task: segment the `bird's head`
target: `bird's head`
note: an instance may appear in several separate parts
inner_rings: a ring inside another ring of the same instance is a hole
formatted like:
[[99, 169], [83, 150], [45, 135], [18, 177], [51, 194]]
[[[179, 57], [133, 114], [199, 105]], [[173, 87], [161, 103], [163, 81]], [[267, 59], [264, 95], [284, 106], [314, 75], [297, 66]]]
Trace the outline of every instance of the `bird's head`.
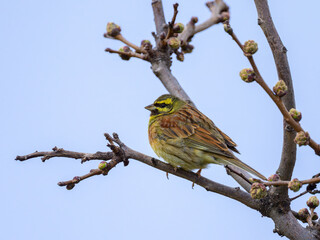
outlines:
[[144, 108], [150, 111], [151, 111], [151, 116], [157, 116], [174, 113], [175, 111], [179, 110], [182, 105], [186, 104], [185, 102], [178, 98], [172, 95], [166, 94], [165, 94], [156, 99], [153, 104], [147, 106]]

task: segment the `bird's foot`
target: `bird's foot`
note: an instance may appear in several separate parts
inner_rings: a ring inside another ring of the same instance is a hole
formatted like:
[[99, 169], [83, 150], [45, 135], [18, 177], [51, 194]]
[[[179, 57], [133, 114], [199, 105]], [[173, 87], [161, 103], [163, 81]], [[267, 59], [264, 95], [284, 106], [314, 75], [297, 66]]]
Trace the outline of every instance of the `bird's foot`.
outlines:
[[[200, 178], [201, 177], [201, 173], [202, 169], [200, 169], [195, 173], [197, 174], [197, 178]], [[192, 183], [192, 189], [194, 189], [195, 181]]]

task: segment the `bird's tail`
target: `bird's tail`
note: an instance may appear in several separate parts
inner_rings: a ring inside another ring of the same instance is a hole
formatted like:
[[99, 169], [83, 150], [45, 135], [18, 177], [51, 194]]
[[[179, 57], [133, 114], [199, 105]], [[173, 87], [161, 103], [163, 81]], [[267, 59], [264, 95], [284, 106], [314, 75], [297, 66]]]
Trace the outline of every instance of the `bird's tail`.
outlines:
[[223, 159], [223, 161], [227, 164], [233, 165], [238, 167], [264, 180], [266, 180], [268, 179], [257, 171], [252, 168], [246, 164], [244, 163], [240, 160], [236, 158], [232, 158], [234, 159]]

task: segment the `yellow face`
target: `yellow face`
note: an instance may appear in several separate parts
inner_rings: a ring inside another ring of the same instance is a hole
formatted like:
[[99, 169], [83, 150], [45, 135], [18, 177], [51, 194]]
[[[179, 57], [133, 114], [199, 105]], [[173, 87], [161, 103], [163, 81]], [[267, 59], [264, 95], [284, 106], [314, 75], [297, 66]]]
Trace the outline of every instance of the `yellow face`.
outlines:
[[157, 99], [154, 102], [154, 103], [145, 107], [147, 110], [151, 111], [150, 119], [154, 118], [158, 116], [166, 114], [170, 114], [177, 110], [182, 103], [184, 103], [183, 101], [176, 97], [172, 95], [167, 94], [161, 96]]

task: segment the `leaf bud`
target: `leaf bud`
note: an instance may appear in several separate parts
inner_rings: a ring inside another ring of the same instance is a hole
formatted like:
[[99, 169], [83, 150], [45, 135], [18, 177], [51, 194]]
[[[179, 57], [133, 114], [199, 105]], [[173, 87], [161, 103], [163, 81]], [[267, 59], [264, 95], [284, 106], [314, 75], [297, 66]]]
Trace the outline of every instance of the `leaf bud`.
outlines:
[[141, 48], [144, 49], [145, 47], [149, 47], [147, 48], [152, 49], [152, 45], [150, 41], [148, 40], [142, 40], [141, 43]]
[[184, 61], [184, 53], [180, 52], [177, 51], [176, 54], [177, 61], [178, 60], [182, 62]]
[[315, 212], [314, 211], [312, 218], [312, 220], [317, 220], [318, 218], [318, 214]]
[[81, 179], [79, 176], [75, 176], [73, 179], [73, 180], [75, 183], [79, 183]]
[[289, 182], [288, 187], [289, 189], [295, 192], [299, 191], [302, 186], [302, 183], [296, 178], [293, 179]]
[[310, 143], [310, 136], [308, 132], [301, 131], [297, 133], [295, 138], [294, 141], [294, 142], [300, 146], [307, 145]]
[[[132, 51], [131, 50], [128, 46], [124, 46], [119, 49], [120, 52], [124, 52], [128, 53]], [[131, 57], [127, 55], [123, 54], [119, 54], [119, 56], [120, 56], [122, 60], [126, 60], [126, 61], [130, 59]]]
[[73, 183], [69, 183], [68, 185], [67, 183], [66, 189], [68, 190], [72, 190], [74, 188], [75, 184]]
[[254, 81], [256, 76], [254, 71], [253, 70], [249, 68], [244, 68], [246, 69], [242, 69], [239, 74], [242, 80], [248, 83], [249, 83]]
[[119, 26], [116, 24], [112, 22], [109, 22], [107, 25], [106, 29], [107, 31], [107, 35], [112, 36], [110, 37], [115, 37], [120, 34], [121, 30], [120, 26]]
[[293, 108], [291, 108], [289, 112], [289, 113], [294, 120], [298, 122], [302, 119], [302, 115], [301, 112], [300, 112]]
[[251, 185], [250, 194], [253, 199], [259, 199], [263, 198], [267, 196], [267, 191], [265, 185], [261, 183], [256, 182]]
[[244, 51], [246, 56], [251, 56], [253, 54], [257, 52], [258, 48], [258, 44], [253, 40], [249, 40], [245, 42], [243, 47], [243, 51]]
[[280, 176], [277, 174], [272, 174], [268, 179], [268, 181], [272, 182], [279, 181], [280, 180]]
[[174, 37], [172, 37], [168, 39], [167, 43], [173, 50], [174, 48], [174, 50], [179, 48], [181, 43], [179, 39]]
[[286, 84], [283, 80], [279, 80], [273, 88], [274, 93], [278, 96], [281, 97], [282, 97], [287, 94], [288, 90], [288, 88]]
[[105, 161], [101, 161], [98, 166], [99, 169], [102, 170], [105, 168], [106, 168], [107, 164], [107, 162]]
[[180, 23], [175, 23], [173, 27], [173, 32], [176, 33], [182, 33], [184, 29], [184, 24]]
[[193, 51], [194, 47], [194, 46], [188, 43], [185, 45], [181, 46], [181, 51], [182, 49], [183, 53], [191, 53]]
[[300, 220], [305, 223], [306, 221], [307, 223], [307, 219], [310, 214], [307, 208], [303, 208], [299, 210], [298, 215]]
[[317, 197], [315, 196], [311, 196], [306, 203], [309, 208], [312, 209], [310, 208], [314, 209], [319, 206], [319, 201]]

